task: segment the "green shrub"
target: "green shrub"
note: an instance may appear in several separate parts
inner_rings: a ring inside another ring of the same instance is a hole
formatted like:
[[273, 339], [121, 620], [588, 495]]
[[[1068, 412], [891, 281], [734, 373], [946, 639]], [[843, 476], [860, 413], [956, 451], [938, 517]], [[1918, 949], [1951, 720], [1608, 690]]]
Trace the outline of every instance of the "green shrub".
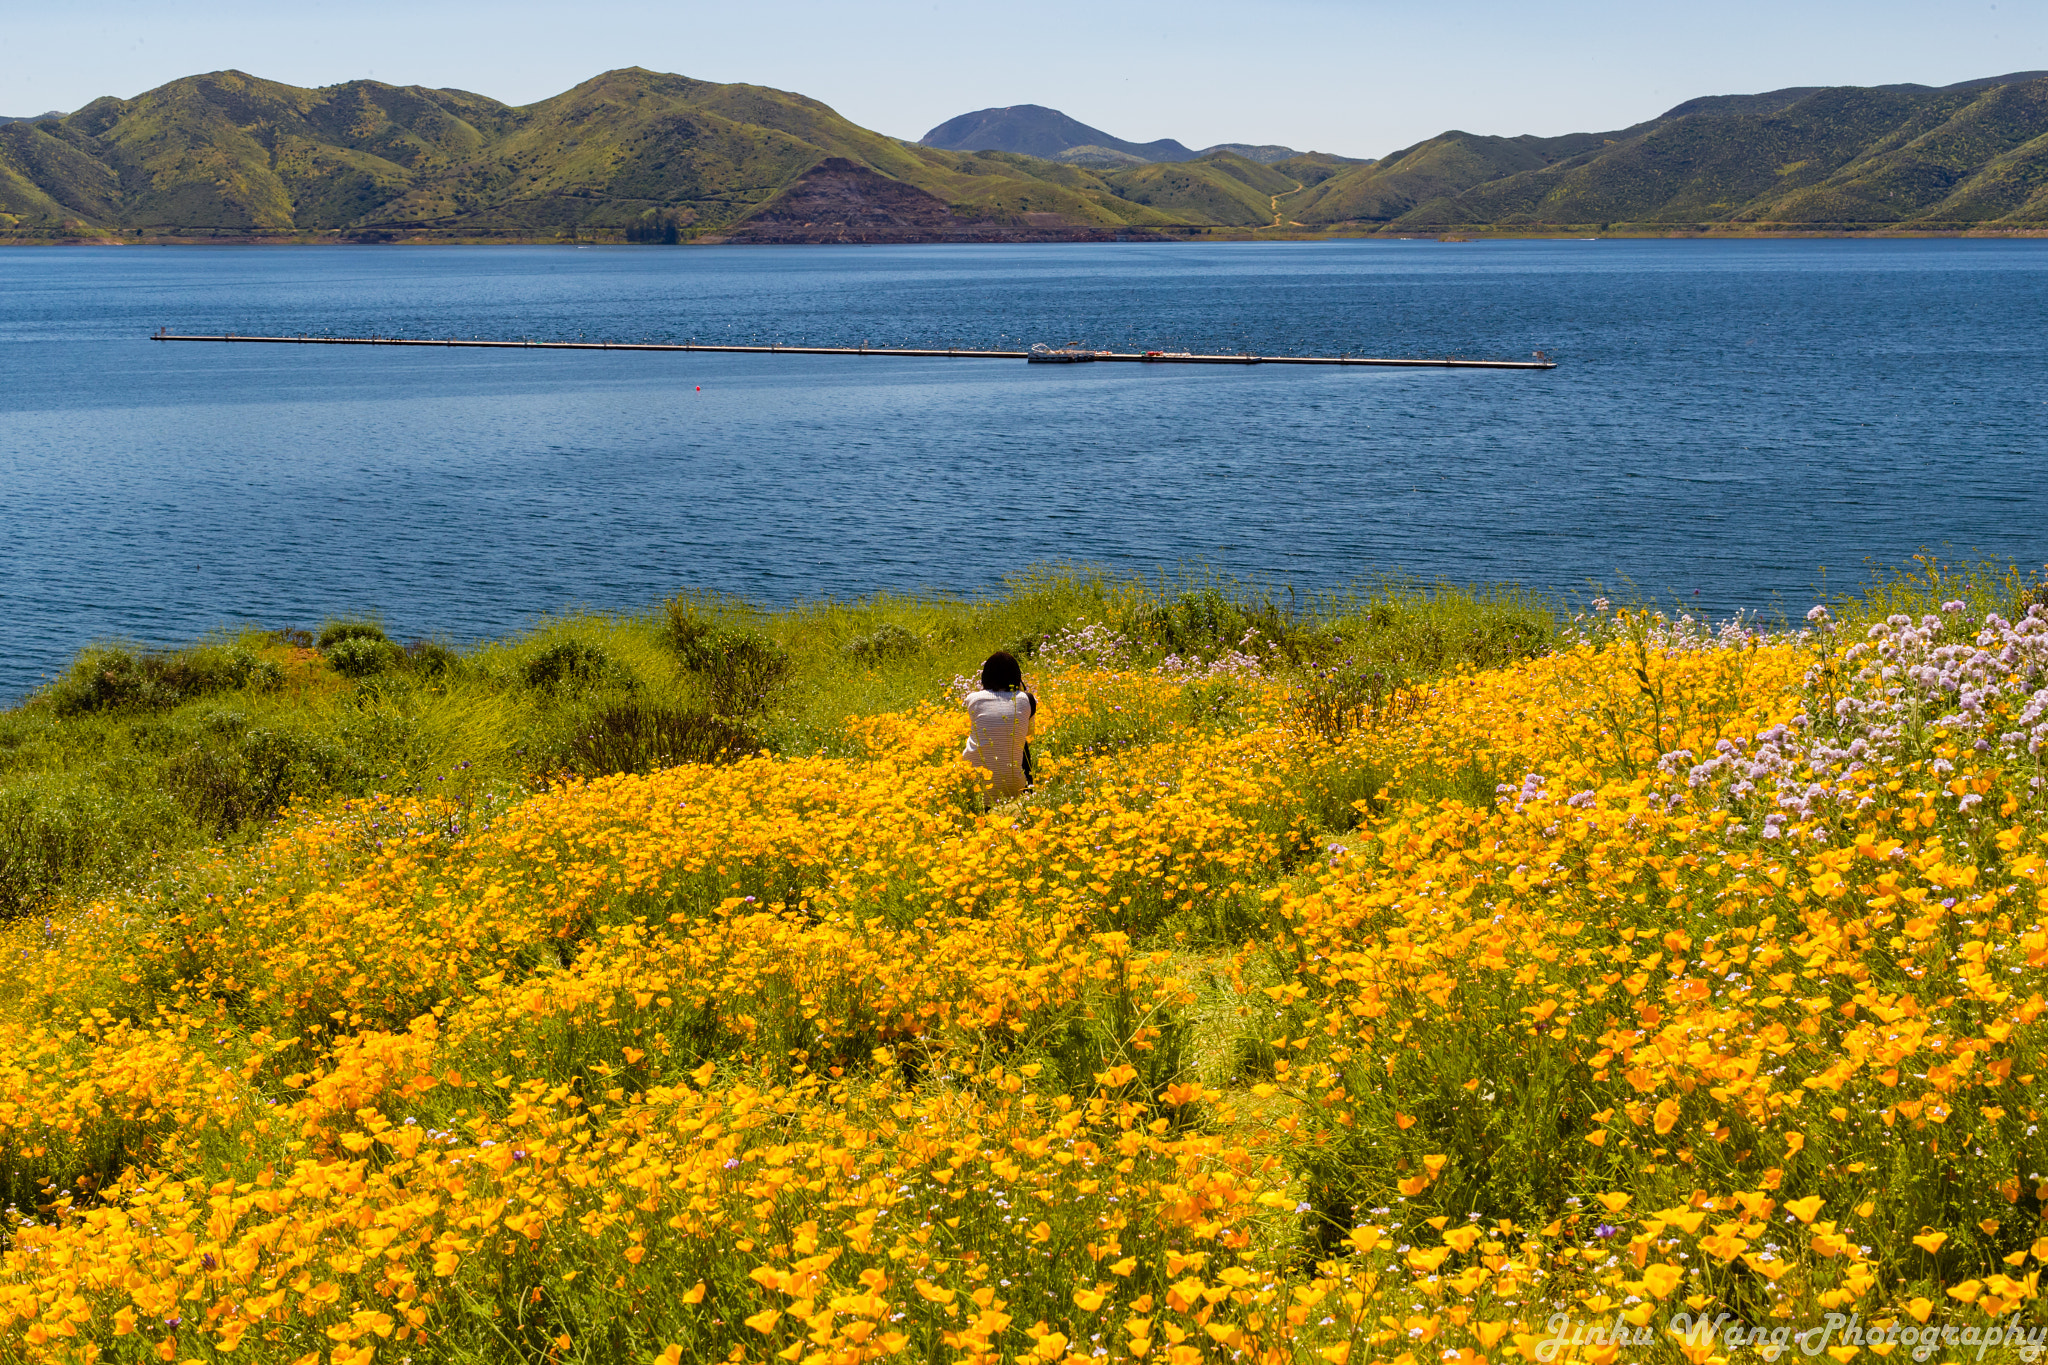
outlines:
[[239, 646], [202, 646], [170, 652], [135, 651], [110, 645], [86, 649], [62, 678], [45, 691], [44, 698], [57, 715], [67, 717], [105, 711], [170, 709], [194, 698], [225, 691], [249, 688], [266, 691], [281, 684], [282, 675], [277, 666], [246, 648]]
[[847, 643], [843, 652], [854, 661], [871, 667], [922, 654], [925, 646], [918, 636], [900, 625], [885, 622], [869, 633], [858, 637]]
[[383, 641], [388, 638], [380, 625], [365, 619], [336, 619], [323, 625], [314, 643], [322, 653], [326, 653], [342, 642], [357, 639], [376, 641]]
[[0, 921], [16, 919], [40, 910], [71, 880], [93, 865], [104, 842], [96, 822], [71, 803], [61, 803], [26, 790], [0, 791]]
[[687, 599], [673, 599], [669, 603], [662, 637], [684, 668], [704, 680], [715, 713], [733, 717], [751, 716], [764, 709], [770, 692], [789, 672], [793, 661], [787, 651], [763, 634], [743, 628], [724, 625]]
[[166, 791], [217, 839], [271, 816], [297, 798], [323, 795], [362, 776], [361, 766], [333, 743], [290, 732], [249, 727], [244, 717], [231, 713], [213, 713], [187, 732], [189, 738], [166, 757], [160, 778]]
[[570, 762], [578, 772], [592, 776], [620, 773], [644, 773], [684, 763], [727, 763], [743, 757], [760, 747], [757, 738], [746, 725], [708, 713], [658, 705], [635, 699], [627, 699], [604, 706], [582, 720], [568, 746]]
[[1144, 598], [1127, 608], [1113, 625], [1121, 633], [1161, 651], [1187, 659], [1209, 658], [1244, 645], [1254, 632], [1269, 642], [1277, 642], [1294, 632], [1288, 620], [1272, 599], [1248, 601], [1231, 596], [1216, 586], [1211, 586], [1170, 598]]
[[586, 690], [598, 686], [611, 686], [632, 689], [636, 684], [633, 674], [601, 647], [574, 639], [557, 642], [528, 660], [522, 667], [521, 678], [527, 688], [546, 693]]
[[358, 680], [376, 676], [399, 666], [406, 659], [403, 650], [380, 635], [376, 637], [361, 635], [344, 636], [327, 647], [325, 651], [327, 664], [343, 676]]
[[421, 639], [412, 641], [404, 647], [405, 662], [413, 674], [426, 679], [441, 679], [458, 672], [461, 667], [461, 659], [453, 650], [436, 642]]
[[133, 872], [148, 849], [172, 847], [192, 836], [179, 811], [157, 785], [119, 781], [104, 783], [61, 775], [46, 775], [0, 789], [0, 922], [42, 911], [60, 897], [79, 894], [98, 880]]
[[1509, 591], [1491, 596], [1441, 585], [1427, 591], [1390, 584], [1375, 598], [1344, 603], [1341, 612], [1309, 637], [1295, 637], [1295, 651], [1306, 664], [1365, 672], [1377, 671], [1403, 678], [1465, 668], [1483, 669], [1501, 666], [1545, 652], [1556, 638], [1557, 616], [1547, 603]]

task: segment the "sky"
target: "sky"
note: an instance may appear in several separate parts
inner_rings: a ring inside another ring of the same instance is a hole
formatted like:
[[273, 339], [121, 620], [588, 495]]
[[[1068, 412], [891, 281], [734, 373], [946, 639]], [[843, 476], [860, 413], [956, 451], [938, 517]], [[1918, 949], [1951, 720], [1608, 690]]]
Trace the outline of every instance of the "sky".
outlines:
[[15, 6], [0, 30], [0, 116], [74, 109], [103, 94], [131, 97], [175, 77], [226, 68], [307, 87], [359, 78], [467, 89], [518, 105], [549, 97], [609, 68], [637, 65], [722, 82], [747, 82], [807, 93], [865, 127], [912, 140], [956, 114], [1007, 104], [1042, 103], [1129, 141], [1171, 137], [1197, 148], [1220, 142], [1274, 143], [1357, 156], [1378, 156], [1446, 130], [1547, 136], [1627, 127], [1694, 96], [1827, 84], [1944, 83], [2048, 66], [2048, 4], [2040, 0], [1721, 0], [1714, 4], [1380, 0], [1190, 0], [1122, 5], [911, 0], [608, 0], [600, 5], [520, 0], [352, 0], [346, 4], [279, 4], [274, 0], [70, 0], [60, 5]]

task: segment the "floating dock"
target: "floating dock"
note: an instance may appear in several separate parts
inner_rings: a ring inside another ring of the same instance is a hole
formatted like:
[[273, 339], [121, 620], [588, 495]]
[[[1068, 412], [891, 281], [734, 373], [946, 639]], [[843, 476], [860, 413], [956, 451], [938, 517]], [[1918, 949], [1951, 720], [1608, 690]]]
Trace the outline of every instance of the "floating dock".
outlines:
[[1239, 354], [1203, 354], [1159, 351], [1127, 352], [1066, 348], [1013, 351], [951, 348], [943, 349], [714, 344], [593, 341], [557, 342], [365, 337], [214, 335], [173, 334], [161, 329], [149, 339], [165, 342], [184, 342], [596, 351], [631, 351], [1009, 360], [1043, 363], [1116, 362], [1163, 364], [1253, 365], [1266, 364], [1445, 369], [1550, 370], [1557, 364], [1547, 358], [1520, 361], [1444, 358], [1389, 358]]

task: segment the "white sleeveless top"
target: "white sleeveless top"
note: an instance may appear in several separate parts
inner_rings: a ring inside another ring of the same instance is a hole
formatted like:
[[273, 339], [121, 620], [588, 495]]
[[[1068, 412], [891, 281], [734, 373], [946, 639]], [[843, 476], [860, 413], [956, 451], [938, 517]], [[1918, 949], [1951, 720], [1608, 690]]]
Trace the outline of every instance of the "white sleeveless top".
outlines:
[[1027, 785], [1022, 765], [1023, 750], [1029, 739], [1034, 706], [1029, 694], [1022, 690], [1003, 692], [976, 690], [964, 700], [971, 717], [971, 729], [962, 757], [991, 775], [995, 796], [1008, 798], [1022, 793]]

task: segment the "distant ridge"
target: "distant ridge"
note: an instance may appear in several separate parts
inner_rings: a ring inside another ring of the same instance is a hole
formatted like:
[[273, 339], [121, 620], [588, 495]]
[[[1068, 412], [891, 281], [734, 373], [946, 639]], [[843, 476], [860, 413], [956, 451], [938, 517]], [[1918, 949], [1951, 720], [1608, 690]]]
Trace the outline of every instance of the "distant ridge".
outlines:
[[1000, 151], [1053, 159], [1069, 149], [1105, 149], [1135, 158], [1139, 163], [1192, 161], [1198, 154], [1173, 138], [1144, 143], [1126, 141], [1045, 106], [1027, 104], [980, 110], [954, 117], [932, 129], [919, 141], [919, 145], [957, 151]]
[[932, 131], [960, 148], [907, 142], [860, 127], [803, 94], [626, 67], [524, 107], [465, 91], [360, 80], [309, 90], [230, 70], [185, 77], [131, 98], [102, 97], [77, 110], [0, 121], [0, 241], [412, 241], [793, 242], [1104, 241], [1195, 235], [1705, 234], [1986, 233], [2048, 236], [2048, 73], [2023, 72], [1942, 86], [1804, 87], [1693, 99], [1626, 129], [1542, 137], [1446, 132], [1373, 162], [1243, 142], [1195, 151], [1172, 139], [1134, 144], [1037, 105], [978, 111]]
[[[1831, 87], [1789, 87], [1759, 94], [1698, 97], [1675, 106], [1663, 115], [1663, 119], [1672, 119], [1695, 113], [1735, 114], [1769, 112], [1788, 107]], [[1970, 93], [2005, 85], [2020, 84], [2048, 78], [2048, 71], [2028, 71], [1993, 77], [1978, 78], [1940, 87], [1908, 83], [1871, 87], [1865, 89], [1915, 94]]]
[[[1263, 164], [1271, 164], [1298, 156], [1303, 154], [1292, 148], [1274, 144], [1255, 145], [1236, 143], [1223, 143], [1203, 149], [1203, 155], [1220, 151], [1232, 152], [1249, 160]], [[1343, 160], [1362, 160], [1354, 158], [1339, 158]]]
[[1453, 129], [1372, 164], [1333, 175], [1290, 204], [1293, 217], [1305, 224], [1425, 235], [1460, 229], [1639, 231], [1960, 231], [1987, 228], [2048, 233], [2048, 73], [2029, 71], [1942, 86], [1806, 87], [1689, 99], [1656, 118], [1623, 130], [1548, 138], [1483, 136]]
[[1120, 167], [1194, 160], [1224, 150], [1265, 165], [1303, 155], [1292, 148], [1274, 144], [1225, 143], [1194, 151], [1173, 138], [1140, 143], [1123, 140], [1048, 107], [1028, 104], [980, 110], [951, 119], [928, 132], [917, 145], [961, 151], [1000, 151], [1095, 167]]

